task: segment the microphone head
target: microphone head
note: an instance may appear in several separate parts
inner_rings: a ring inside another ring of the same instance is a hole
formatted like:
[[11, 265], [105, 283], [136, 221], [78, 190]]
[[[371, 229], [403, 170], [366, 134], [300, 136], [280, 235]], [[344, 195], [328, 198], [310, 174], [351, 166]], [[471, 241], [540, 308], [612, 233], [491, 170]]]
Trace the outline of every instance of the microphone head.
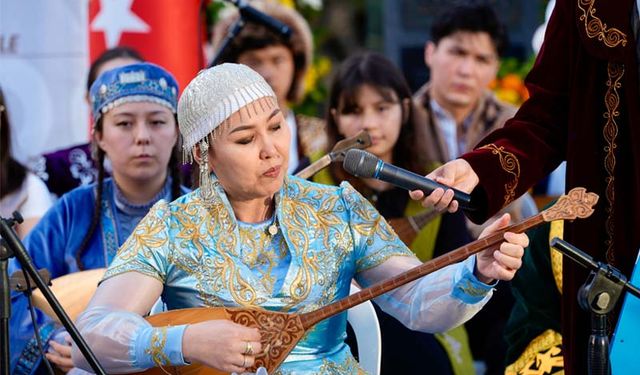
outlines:
[[374, 155], [366, 151], [358, 149], [352, 149], [348, 151], [347, 150], [343, 163], [344, 170], [357, 177], [374, 178], [376, 173], [377, 167], [380, 159]]

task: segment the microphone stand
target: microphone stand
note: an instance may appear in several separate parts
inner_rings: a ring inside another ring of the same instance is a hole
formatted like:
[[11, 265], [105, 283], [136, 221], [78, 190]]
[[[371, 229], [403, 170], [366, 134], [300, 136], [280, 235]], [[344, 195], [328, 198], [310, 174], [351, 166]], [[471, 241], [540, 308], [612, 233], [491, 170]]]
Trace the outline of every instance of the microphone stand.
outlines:
[[4, 244], [4, 240], [0, 239], [0, 262], [0, 347], [0, 374], [4, 375], [8, 375], [10, 370], [9, 359], [10, 361], [9, 342], [9, 322], [11, 310], [10, 299], [10, 292], [8, 272], [8, 265], [9, 253]]
[[609, 339], [607, 335], [607, 314], [613, 310], [619, 298], [625, 290], [640, 299], [640, 289], [629, 283], [624, 275], [618, 270], [608, 264], [595, 261], [592, 257], [565, 241], [555, 237], [550, 242], [551, 246], [579, 264], [591, 271], [586, 281], [581, 287], [578, 293], [578, 302], [582, 309], [591, 313], [591, 334], [588, 341], [588, 375], [611, 375], [611, 368], [609, 358]]
[[74, 341], [96, 374], [106, 374], [96, 358], [74, 325], [36, 269], [26, 250], [12, 227], [17, 223], [21, 223], [23, 219], [18, 212], [13, 212], [13, 218], [7, 219], [0, 217], [0, 237], [2, 237], [4, 246], [0, 246], [0, 287], [2, 294], [0, 298], [0, 310], [1, 326], [0, 341], [2, 352], [0, 367], [2, 375], [8, 375], [10, 355], [9, 344], [9, 319], [11, 314], [10, 295], [8, 271], [8, 259], [15, 256], [21, 265], [24, 272], [32, 279], [43, 294], [55, 313]]
[[209, 66], [212, 67], [218, 64], [223, 53], [231, 42], [240, 32], [245, 25], [247, 21], [251, 21], [262, 24], [269, 29], [283, 36], [284, 38], [289, 39], [291, 34], [290, 28], [286, 25], [262, 13], [256, 9], [249, 6], [245, 0], [226, 0], [232, 4], [239, 10], [239, 18], [231, 27], [225, 38], [221, 43], [221, 45]]
[[221, 45], [209, 66], [212, 67], [218, 64], [221, 58], [223, 53], [234, 38], [239, 34], [242, 29], [246, 24], [241, 14], [240, 13], [240, 17], [234, 23], [229, 30], [223, 41], [222, 40]]

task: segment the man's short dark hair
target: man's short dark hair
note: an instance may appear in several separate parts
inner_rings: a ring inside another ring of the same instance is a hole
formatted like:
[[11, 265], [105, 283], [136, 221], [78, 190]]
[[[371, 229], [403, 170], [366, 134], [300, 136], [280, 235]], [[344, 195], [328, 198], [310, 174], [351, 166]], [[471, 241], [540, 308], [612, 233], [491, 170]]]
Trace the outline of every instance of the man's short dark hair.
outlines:
[[431, 37], [433, 43], [438, 44], [441, 39], [460, 31], [467, 32], [484, 32], [488, 33], [494, 45], [499, 56], [502, 56], [505, 51], [508, 41], [505, 27], [500, 21], [493, 7], [485, 1], [458, 1], [445, 9], [436, 19], [431, 28]]

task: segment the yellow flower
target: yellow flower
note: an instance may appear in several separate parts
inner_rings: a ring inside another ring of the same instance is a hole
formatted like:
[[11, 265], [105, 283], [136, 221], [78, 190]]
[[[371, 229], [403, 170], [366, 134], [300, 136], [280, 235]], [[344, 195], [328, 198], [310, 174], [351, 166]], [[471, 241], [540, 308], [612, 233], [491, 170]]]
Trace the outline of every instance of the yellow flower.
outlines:
[[313, 86], [314, 88], [317, 80], [318, 76], [316, 69], [314, 65], [312, 65], [308, 70], [304, 78], [304, 82], [305, 92], [306, 93], [312, 90]]
[[293, 0], [279, 0], [279, 4], [280, 3], [285, 6], [291, 8], [295, 8], [295, 1]]
[[505, 102], [517, 105], [521, 103], [521, 99], [520, 94], [517, 90], [510, 89], [499, 88], [494, 91], [496, 95], [497, 98]]
[[323, 77], [330, 73], [332, 64], [331, 65], [331, 61], [328, 57], [324, 56], [318, 59], [315, 65], [317, 66], [319, 76]]
[[315, 90], [318, 81], [330, 73], [331, 69], [331, 60], [327, 57], [320, 57], [310, 66], [305, 76], [305, 94]]

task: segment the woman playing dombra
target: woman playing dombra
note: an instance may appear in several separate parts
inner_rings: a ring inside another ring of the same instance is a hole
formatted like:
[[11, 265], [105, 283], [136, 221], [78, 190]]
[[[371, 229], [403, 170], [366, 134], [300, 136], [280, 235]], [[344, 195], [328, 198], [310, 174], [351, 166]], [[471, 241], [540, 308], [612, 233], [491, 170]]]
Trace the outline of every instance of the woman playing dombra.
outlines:
[[[151, 367], [199, 363], [227, 372], [243, 372], [254, 364], [255, 356], [262, 351], [259, 331], [223, 319], [185, 325], [152, 327], [142, 316], [160, 295], [170, 310], [200, 306], [230, 306], [253, 307], [286, 312], [309, 312], [348, 296], [352, 278], [366, 287], [421, 264], [395, 234], [376, 210], [346, 182], [338, 187], [317, 184], [287, 175], [290, 134], [271, 88], [256, 72], [243, 65], [223, 64], [201, 72], [186, 88], [178, 104], [179, 124], [185, 148], [199, 164], [201, 188], [170, 203], [163, 201], [156, 204], [121, 248], [86, 311], [77, 320], [78, 327], [108, 372], [132, 372]], [[527, 236], [507, 232], [501, 245], [440, 270], [377, 298], [379, 305], [410, 328], [430, 332], [445, 330], [463, 323], [477, 312], [490, 297], [494, 281], [511, 279], [519, 267]], [[356, 374], [362, 372], [345, 343], [346, 314], [340, 314], [316, 324], [300, 341], [277, 371], [281, 374]], [[74, 364], [88, 368], [76, 347], [73, 354]], [[487, 234], [507, 225], [506, 217], [487, 229]], [[122, 290], [127, 290], [127, 298], [122, 298]]]

